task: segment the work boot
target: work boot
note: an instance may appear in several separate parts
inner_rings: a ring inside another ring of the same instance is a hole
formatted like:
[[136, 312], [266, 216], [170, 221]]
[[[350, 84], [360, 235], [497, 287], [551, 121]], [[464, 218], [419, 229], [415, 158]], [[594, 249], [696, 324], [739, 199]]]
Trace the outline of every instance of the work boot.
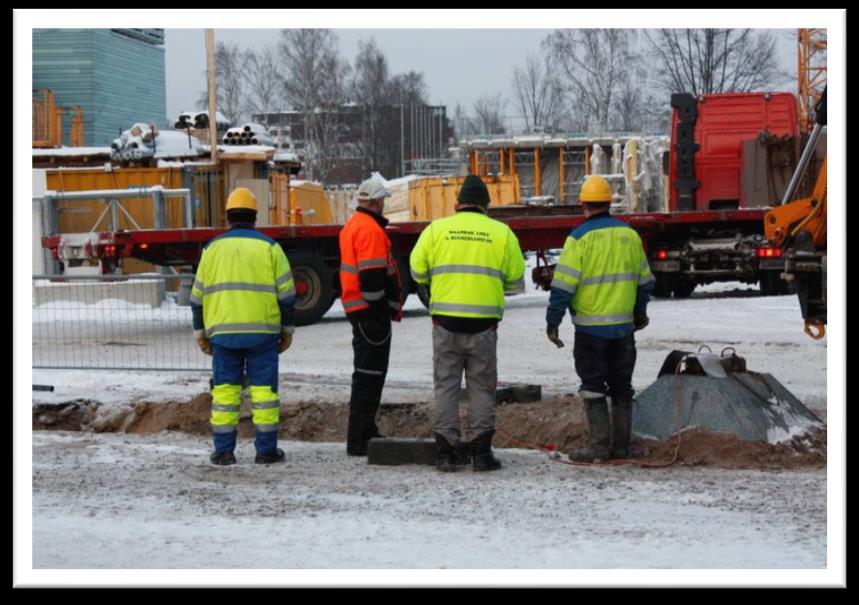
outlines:
[[260, 464], [269, 464], [283, 462], [285, 459], [285, 454], [283, 450], [279, 448], [276, 448], [276, 451], [265, 454], [257, 452], [255, 459], [255, 463]]
[[236, 463], [236, 459], [233, 452], [225, 451], [219, 451], [215, 450], [210, 456], [210, 460], [212, 464], [217, 465], [226, 466], [231, 465]]
[[435, 468], [441, 472], [454, 472], [456, 469], [457, 456], [456, 455], [456, 449], [449, 443], [447, 439], [438, 433], [434, 433], [437, 453], [435, 464]]
[[612, 441], [610, 455], [611, 459], [627, 459], [629, 455], [629, 443], [631, 435], [632, 407], [633, 401], [631, 397], [613, 397], [611, 411]]
[[498, 470], [503, 465], [493, 455], [491, 447], [491, 442], [495, 431], [491, 430], [480, 434], [471, 440], [472, 464], [473, 471], [477, 472]]
[[569, 459], [575, 462], [593, 462], [597, 460], [605, 460], [609, 458], [610, 450], [609, 446], [610, 438], [608, 405], [605, 397], [584, 399], [588, 430], [588, 444], [586, 448], [573, 450], [568, 453]]

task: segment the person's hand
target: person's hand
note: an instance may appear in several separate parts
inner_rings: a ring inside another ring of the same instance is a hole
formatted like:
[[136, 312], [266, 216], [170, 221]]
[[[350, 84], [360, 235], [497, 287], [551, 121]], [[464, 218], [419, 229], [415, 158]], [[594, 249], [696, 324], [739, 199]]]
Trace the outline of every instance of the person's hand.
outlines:
[[634, 318], [634, 331], [638, 331], [643, 329], [649, 325], [649, 319], [646, 315], [642, 314], [636, 314]]
[[278, 353], [280, 354], [284, 352], [289, 349], [292, 343], [293, 338], [293, 334], [294, 328], [283, 327], [282, 329], [279, 346], [278, 347]]
[[553, 343], [559, 348], [564, 348], [564, 343], [559, 337], [559, 328], [556, 326], [547, 326], [546, 334], [549, 340]]
[[201, 329], [202, 330], [195, 330], [194, 335], [198, 345], [199, 349], [205, 354], [211, 356], [212, 354], [212, 348], [211, 343], [205, 334], [205, 331]]

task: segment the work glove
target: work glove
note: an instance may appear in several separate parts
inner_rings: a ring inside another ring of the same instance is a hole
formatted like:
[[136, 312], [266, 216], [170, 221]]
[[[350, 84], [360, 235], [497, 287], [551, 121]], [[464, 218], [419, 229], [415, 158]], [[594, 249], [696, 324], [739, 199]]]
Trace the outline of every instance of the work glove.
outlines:
[[634, 331], [638, 331], [643, 329], [648, 326], [649, 322], [649, 318], [645, 314], [641, 313], [642, 314], [636, 313], [634, 317]]
[[194, 336], [197, 341], [198, 346], [201, 351], [205, 354], [211, 356], [213, 353], [211, 344], [209, 340], [205, 334], [205, 330], [202, 329], [194, 331]]
[[548, 326], [546, 331], [548, 339], [553, 343], [559, 348], [564, 348], [564, 343], [559, 337], [559, 330], [558, 326]]
[[283, 326], [281, 331], [280, 342], [278, 348], [279, 355], [289, 349], [292, 343], [294, 330], [294, 326]]

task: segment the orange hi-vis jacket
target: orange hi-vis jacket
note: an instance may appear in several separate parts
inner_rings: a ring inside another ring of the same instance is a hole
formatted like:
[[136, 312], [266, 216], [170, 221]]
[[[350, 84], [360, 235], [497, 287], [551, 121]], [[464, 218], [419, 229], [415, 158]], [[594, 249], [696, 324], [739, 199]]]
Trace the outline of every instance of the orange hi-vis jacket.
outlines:
[[340, 274], [341, 288], [341, 302], [348, 316], [353, 317], [372, 314], [389, 314], [396, 322], [402, 318], [402, 290], [397, 264], [391, 254], [391, 243], [384, 228], [388, 221], [382, 217], [363, 208], [358, 208], [341, 231], [339, 237], [341, 260]]

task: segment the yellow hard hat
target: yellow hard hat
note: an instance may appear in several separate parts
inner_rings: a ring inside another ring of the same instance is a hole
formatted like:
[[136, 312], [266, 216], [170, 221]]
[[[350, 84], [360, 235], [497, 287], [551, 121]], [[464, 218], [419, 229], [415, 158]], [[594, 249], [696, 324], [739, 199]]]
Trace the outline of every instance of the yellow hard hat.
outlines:
[[257, 203], [256, 198], [252, 192], [249, 189], [242, 187], [237, 188], [229, 195], [226, 206], [227, 211], [235, 209], [244, 209], [257, 211]]
[[579, 197], [581, 203], [602, 203], [611, 202], [612, 198], [611, 188], [608, 182], [603, 176], [593, 175], [586, 178], [580, 190]]

